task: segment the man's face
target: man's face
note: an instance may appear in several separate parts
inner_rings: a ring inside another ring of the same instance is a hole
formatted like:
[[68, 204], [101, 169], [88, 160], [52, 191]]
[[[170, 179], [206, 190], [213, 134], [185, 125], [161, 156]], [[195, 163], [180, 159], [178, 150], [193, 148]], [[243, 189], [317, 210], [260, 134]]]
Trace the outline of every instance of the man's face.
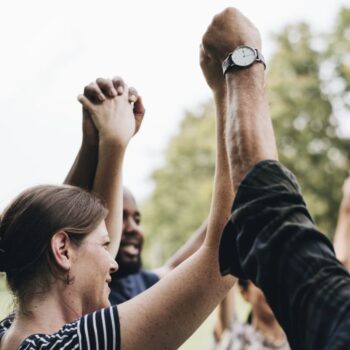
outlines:
[[144, 241], [144, 232], [140, 225], [141, 215], [139, 211], [135, 200], [130, 191], [124, 188], [123, 199], [123, 227], [120, 248], [117, 255], [116, 260], [119, 266], [118, 274], [122, 275], [126, 275], [137, 272], [139, 271], [142, 265], [141, 254]]

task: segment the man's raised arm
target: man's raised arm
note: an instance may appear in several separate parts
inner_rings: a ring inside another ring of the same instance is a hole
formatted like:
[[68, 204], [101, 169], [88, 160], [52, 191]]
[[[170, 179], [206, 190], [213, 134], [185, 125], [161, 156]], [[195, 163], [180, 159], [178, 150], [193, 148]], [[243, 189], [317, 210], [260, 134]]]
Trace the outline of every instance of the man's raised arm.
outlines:
[[[277, 159], [277, 153], [274, 135], [268, 107], [264, 69], [264, 64], [258, 62], [253, 64], [248, 68], [234, 67], [225, 74], [228, 97], [228, 112], [226, 138], [232, 178], [234, 185], [238, 185], [249, 169], [257, 162], [266, 159]], [[208, 55], [221, 64], [238, 46], [246, 45], [261, 52], [261, 40], [259, 32], [251, 22], [236, 9], [229, 8], [215, 17], [203, 38], [203, 46]], [[241, 53], [242, 57], [251, 53], [247, 50]]]
[[207, 53], [223, 66], [228, 92], [228, 113], [226, 135], [230, 164], [230, 168], [233, 185], [238, 186], [232, 210], [232, 216], [222, 235], [220, 250], [220, 268], [223, 274], [229, 273], [242, 278], [249, 278], [262, 289], [277, 318], [287, 334], [292, 349], [350, 349], [350, 277], [335, 257], [331, 243], [324, 235], [319, 233], [307, 209], [294, 175], [278, 162], [274, 135], [269, 113], [260, 36], [253, 24], [237, 10], [229, 8], [215, 17], [203, 38], [203, 44]]

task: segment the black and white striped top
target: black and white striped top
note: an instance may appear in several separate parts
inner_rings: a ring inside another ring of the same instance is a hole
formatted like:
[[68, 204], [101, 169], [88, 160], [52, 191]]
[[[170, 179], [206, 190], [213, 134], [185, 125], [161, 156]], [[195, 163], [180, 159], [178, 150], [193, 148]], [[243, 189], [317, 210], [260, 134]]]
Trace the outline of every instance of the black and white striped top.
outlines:
[[[86, 350], [120, 350], [120, 329], [118, 311], [116, 305], [105, 309], [99, 310], [91, 314], [86, 315], [74, 322], [64, 325], [58, 332], [49, 335], [43, 334], [34, 334], [25, 339], [17, 350], [59, 350], [71, 350], [75, 349]], [[0, 341], [4, 333], [11, 325], [13, 321], [13, 314], [0, 322]]]

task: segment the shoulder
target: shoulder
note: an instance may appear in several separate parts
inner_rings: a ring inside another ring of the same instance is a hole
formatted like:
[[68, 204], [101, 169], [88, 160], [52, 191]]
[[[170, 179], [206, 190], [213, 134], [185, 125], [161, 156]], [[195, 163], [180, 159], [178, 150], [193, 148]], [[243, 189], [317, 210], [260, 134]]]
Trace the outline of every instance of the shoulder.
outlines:
[[13, 321], [14, 317], [14, 313], [12, 313], [4, 319], [0, 321], [0, 340], [5, 330], [6, 332], [8, 328], [9, 329]]
[[67, 350], [79, 348], [80, 341], [78, 331], [79, 324], [79, 320], [65, 325], [57, 332], [52, 334], [34, 334], [28, 337], [24, 340], [18, 350], [27, 349], [41, 349], [47, 347], [51, 349], [61, 349], [63, 348]]
[[118, 310], [117, 306], [114, 306], [96, 311], [94, 313], [83, 316], [79, 321], [79, 326], [78, 333], [80, 341], [80, 349], [96, 349], [100, 348], [107, 349], [120, 349], [120, 328]]
[[30, 349], [39, 349], [48, 348], [53, 350], [66, 349], [64, 350], [79, 349], [83, 350], [88, 349], [120, 349], [120, 331], [118, 311], [117, 307], [116, 306], [96, 311], [93, 313], [85, 315], [78, 320], [63, 326], [58, 332], [51, 334], [35, 334], [25, 339], [19, 348], [19, 350]]

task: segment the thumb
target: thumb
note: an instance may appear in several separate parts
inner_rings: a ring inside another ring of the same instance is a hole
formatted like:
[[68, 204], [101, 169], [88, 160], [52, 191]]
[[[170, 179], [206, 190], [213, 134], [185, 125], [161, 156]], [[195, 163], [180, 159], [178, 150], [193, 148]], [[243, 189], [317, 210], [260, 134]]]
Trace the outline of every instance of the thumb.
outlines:
[[82, 104], [83, 108], [83, 112], [85, 111], [91, 113], [92, 115], [94, 111], [94, 107], [93, 103], [89, 102], [91, 101], [83, 95], [81, 95], [83, 94], [79, 95], [77, 99]]

